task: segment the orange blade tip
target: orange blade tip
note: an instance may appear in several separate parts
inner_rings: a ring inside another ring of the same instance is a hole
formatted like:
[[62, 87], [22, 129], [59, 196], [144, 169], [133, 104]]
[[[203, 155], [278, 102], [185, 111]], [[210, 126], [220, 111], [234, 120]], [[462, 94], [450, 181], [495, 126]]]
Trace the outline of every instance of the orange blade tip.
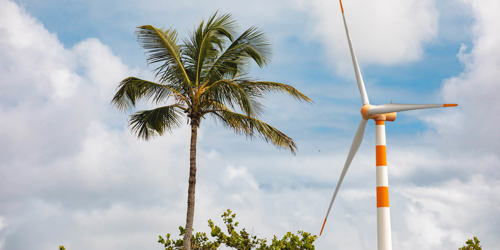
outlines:
[[321, 236], [325, 225], [327, 219], [325, 217], [325, 219], [322, 226], [319, 236]]
[[443, 107], [453, 107], [458, 106], [458, 104], [443, 104]]
[[339, 0], [341, 9], [341, 12], [344, 13], [343, 6], [341, 0]]

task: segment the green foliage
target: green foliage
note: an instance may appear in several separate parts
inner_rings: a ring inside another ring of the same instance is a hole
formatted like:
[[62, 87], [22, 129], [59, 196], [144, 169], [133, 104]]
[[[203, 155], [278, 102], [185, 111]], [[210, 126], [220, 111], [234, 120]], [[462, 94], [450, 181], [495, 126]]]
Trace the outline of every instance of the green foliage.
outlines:
[[480, 244], [479, 244], [480, 242], [476, 236], [474, 236], [473, 239], [469, 239], [466, 241], [466, 245], [458, 249], [461, 250], [482, 250], [482, 248]]
[[59, 245], [59, 250], [66, 250], [64, 246], [62, 244], [60, 247]]
[[252, 26], [239, 35], [234, 31], [235, 21], [229, 14], [219, 15], [215, 13], [206, 21], [202, 21], [187, 39], [179, 40], [176, 29], [161, 29], [148, 25], [137, 27], [137, 37], [148, 58], [148, 63], [156, 66], [155, 71], [156, 81], [143, 80], [136, 77], [129, 77], [121, 81], [112, 102], [117, 108], [125, 111], [136, 106], [138, 100], [144, 100], [158, 107], [154, 109], [139, 111], [130, 117], [130, 127], [137, 136], [146, 140], [171, 131], [182, 124], [185, 116], [190, 124], [198, 127], [203, 118], [210, 117], [236, 132], [251, 137], [258, 136], [280, 148], [285, 148], [294, 153], [296, 149], [294, 141], [281, 131], [258, 119], [262, 109], [261, 99], [268, 92], [284, 93], [300, 101], [312, 102], [308, 97], [290, 85], [283, 83], [251, 80], [248, 76], [249, 63], [253, 61], [262, 68], [269, 60], [270, 44], [259, 29]]
[[[212, 220], [208, 220], [208, 224], [210, 231], [211, 240], [205, 232], [197, 232], [191, 237], [192, 250], [200, 249], [199, 250], [217, 249], [222, 245], [236, 249], [247, 250], [253, 249], [260, 250], [284, 250], [303, 249], [310, 250], [315, 249], [313, 244], [318, 236], [302, 231], [298, 231], [296, 235], [289, 232], [279, 239], [275, 236], [268, 245], [268, 240], [259, 238], [247, 232], [245, 228], [238, 230], [239, 222], [235, 221], [236, 215], [229, 209], [221, 215], [225, 225], [227, 233], [224, 232], [220, 227], [215, 225]], [[172, 239], [170, 233], [166, 234], [165, 238], [160, 235], [158, 242], [164, 246], [166, 250], [180, 250], [183, 246], [183, 241], [184, 229], [181, 225], [179, 228], [181, 238], [176, 240]]]

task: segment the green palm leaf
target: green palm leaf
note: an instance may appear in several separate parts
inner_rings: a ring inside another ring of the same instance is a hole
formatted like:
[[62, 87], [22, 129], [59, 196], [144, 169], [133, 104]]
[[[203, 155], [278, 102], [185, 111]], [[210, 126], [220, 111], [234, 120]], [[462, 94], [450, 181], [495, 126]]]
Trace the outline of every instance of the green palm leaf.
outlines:
[[118, 89], [115, 95], [112, 100], [112, 102], [118, 109], [125, 110], [135, 106], [138, 99], [144, 98], [153, 101], [154, 103], [158, 103], [162, 101], [166, 101], [170, 95], [174, 95], [181, 99], [185, 99], [185, 97], [172, 87], [167, 85], [160, 84], [149, 81], [144, 80], [134, 77], [128, 77], [120, 82]]
[[239, 38], [241, 44], [245, 44], [242, 50], [244, 51], [246, 55], [253, 59], [261, 68], [268, 62], [271, 50], [269, 41], [265, 38], [264, 33], [260, 31], [257, 27], [251, 27], [244, 32]]
[[162, 135], [166, 131], [170, 131], [174, 128], [180, 126], [181, 122], [181, 108], [177, 105], [170, 105], [150, 110], [139, 111], [131, 116], [130, 122], [131, 130], [138, 135], [137, 136], [147, 140], [157, 135]]
[[290, 150], [294, 154], [295, 154], [297, 147], [293, 139], [277, 129], [266, 123], [258, 119], [248, 116], [231, 111], [229, 108], [219, 105], [219, 109], [211, 113], [215, 115], [220, 120], [229, 128], [233, 129], [234, 132], [252, 137], [257, 134], [267, 142], [269, 142], [280, 148], [286, 148]]
[[236, 39], [227, 48], [213, 63], [203, 79], [209, 82], [227, 75], [231, 78], [236, 77], [240, 72], [244, 72], [249, 60], [252, 59], [261, 67], [267, 63], [270, 52], [270, 43], [265, 39], [264, 34], [255, 27], [251, 27], [244, 32]]
[[174, 29], [168, 29], [166, 30], [158, 29], [150, 25], [146, 25], [138, 27], [137, 33], [139, 44], [145, 49], [148, 56], [148, 63], [152, 64], [157, 63], [161, 63], [155, 70], [157, 76], [163, 82], [169, 81], [174, 84], [191, 86], [191, 80], [187, 72], [181, 59], [181, 51], [180, 47], [177, 43], [177, 31]]
[[185, 53], [187, 67], [194, 72], [196, 72], [196, 76], [195, 81], [197, 85], [200, 83], [200, 79], [202, 72], [206, 71], [206, 67], [207, 63], [211, 63], [214, 59], [218, 57], [219, 51], [221, 51], [226, 40], [232, 40], [232, 34], [235, 22], [229, 14], [218, 16], [216, 13], [210, 17], [206, 24], [202, 21], [195, 32], [192, 35], [190, 40], [186, 42], [184, 51]]
[[254, 117], [257, 113], [259, 105], [257, 101], [254, 97], [254, 95], [250, 95], [247, 91], [231, 79], [223, 79], [216, 82], [210, 86], [203, 90], [200, 99], [206, 100], [206, 103], [210, 105], [212, 101], [213, 102], [226, 104], [232, 108], [238, 107], [240, 109], [246, 114]]
[[238, 84], [248, 92], [256, 94], [261, 95], [267, 92], [280, 92], [288, 94], [296, 99], [300, 101], [305, 101], [311, 103], [312, 101], [311, 99], [299, 91], [291, 85], [275, 82], [263, 81], [243, 81]]

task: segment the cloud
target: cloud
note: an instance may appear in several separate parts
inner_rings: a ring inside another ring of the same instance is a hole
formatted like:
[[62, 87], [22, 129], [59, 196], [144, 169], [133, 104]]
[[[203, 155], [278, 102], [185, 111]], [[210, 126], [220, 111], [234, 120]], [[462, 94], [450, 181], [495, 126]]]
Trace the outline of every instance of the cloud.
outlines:
[[[143, 224], [169, 218], [169, 210], [176, 214], [183, 209], [175, 199], [185, 197], [177, 188], [184, 189], [175, 179], [185, 179], [187, 173], [176, 171], [178, 165], [187, 166], [187, 151], [183, 143], [188, 131], [181, 129], [167, 140], [156, 140], [150, 143], [139, 142], [126, 128], [126, 116], [117, 111], [109, 104], [119, 80], [133, 74], [145, 74], [123, 64], [120, 59], [111, 52], [110, 48], [94, 38], [85, 39], [71, 48], [65, 48], [54, 34], [49, 32], [38, 22], [17, 5], [9, 1], [1, 1], [0, 20], [0, 93], [0, 138], [2, 142], [0, 153], [0, 201], [0, 241], [5, 249], [52, 249], [61, 244], [69, 243], [71, 248], [78, 249], [79, 238], [99, 245], [81, 249], [98, 248], [104, 245], [125, 249], [124, 245], [131, 243], [133, 249], [154, 241], [160, 229], [148, 237], [133, 238]], [[96, 228], [113, 233], [103, 236], [92, 233]], [[127, 241], [110, 240], [114, 233], [122, 239], [131, 239]], [[130, 224], [130, 228], [118, 226], [117, 221]], [[181, 220], [172, 224], [172, 232]]]
[[[438, 30], [438, 14], [434, 1], [420, 1], [416, 0], [406, 1], [389, 0], [377, 1], [363, 0], [359, 1], [343, 1], [344, 9], [355, 52], [361, 65], [373, 64], [390, 65], [413, 62], [421, 58], [424, 52], [424, 45], [436, 38]], [[308, 23], [311, 39], [320, 40], [327, 52], [329, 61], [335, 65], [339, 72], [351, 74], [352, 67], [344, 27], [340, 14], [340, 7], [338, 1], [313, 0], [315, 1], [296, 1], [302, 9], [308, 13], [310, 17]]]
[[[422, 186], [403, 189], [401, 193], [411, 201], [408, 212], [420, 220], [414, 220], [409, 217], [407, 221], [409, 230], [419, 241], [403, 243], [404, 248], [418, 242], [428, 242], [435, 247], [425, 245], [423, 249], [434, 249], [452, 245], [462, 239], [476, 235], [483, 241], [483, 246], [497, 247], [500, 243], [495, 235], [499, 230], [495, 228], [500, 216], [498, 208], [499, 200], [496, 194], [500, 186], [498, 181], [500, 162], [498, 154], [500, 150], [500, 136], [497, 125], [500, 120], [495, 114], [500, 112], [500, 107], [495, 93], [500, 93], [498, 81], [500, 77], [500, 60], [494, 51], [500, 51], [500, 35], [495, 31], [500, 29], [496, 14], [500, 9], [500, 4], [496, 1], [463, 1], [466, 7], [470, 8], [474, 19], [472, 48], [462, 45], [457, 55], [464, 67], [463, 72], [444, 81], [441, 94], [446, 102], [457, 103], [461, 106], [457, 109], [444, 111], [430, 116], [416, 116], [425, 121], [433, 129], [428, 131], [423, 138], [435, 146], [434, 152], [420, 152], [419, 155], [431, 156], [432, 162], [424, 160], [415, 172], [417, 178], [429, 178], [429, 173], [437, 173], [443, 171], [441, 176], [448, 176], [443, 179], [434, 181]], [[433, 165], [437, 170], [431, 171]]]
[[[471, 1], [464, 2], [472, 8], [476, 22], [473, 28], [474, 39], [472, 48], [468, 49], [464, 44], [461, 48], [458, 57], [464, 66], [464, 72], [459, 75], [446, 80], [442, 92], [443, 97], [449, 102], [458, 102], [460, 106], [460, 111], [450, 115], [430, 117], [427, 121], [439, 128], [440, 134], [446, 138], [446, 142], [453, 147], [468, 147], [471, 153], [485, 153], [496, 154], [500, 148], [500, 135], [497, 124], [500, 120], [496, 114], [500, 111], [500, 105], [495, 94], [500, 92], [500, 86], [498, 82], [500, 75], [500, 58], [493, 53], [500, 50], [500, 36], [496, 30], [500, 29], [500, 24], [496, 20], [496, 13], [500, 8], [499, 2], [491, 1], [486, 1], [479, 3]], [[460, 133], [459, 137], [452, 136]]]
[[491, 195], [499, 191], [500, 183], [496, 180], [489, 180], [479, 174], [473, 174], [470, 179], [463, 181], [451, 179], [434, 186], [411, 186], [400, 189], [400, 194], [407, 199], [405, 223], [407, 224], [409, 234], [400, 243], [403, 248], [430, 249], [437, 249], [455, 245], [459, 247], [466, 238], [476, 235], [483, 239], [483, 244], [493, 246], [498, 244], [493, 232], [500, 217], [497, 211], [498, 199], [491, 199]]
[[7, 225], [5, 221], [5, 218], [0, 216], [0, 249], [3, 249], [5, 238], [6, 230], [4, 229], [8, 226]]

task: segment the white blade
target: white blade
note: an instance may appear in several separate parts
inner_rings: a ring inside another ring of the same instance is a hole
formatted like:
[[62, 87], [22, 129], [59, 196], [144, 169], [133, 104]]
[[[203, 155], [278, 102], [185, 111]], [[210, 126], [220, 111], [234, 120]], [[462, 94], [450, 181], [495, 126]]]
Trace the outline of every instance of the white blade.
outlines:
[[343, 20], [347, 37], [348, 42], [352, 59], [353, 64], [356, 77], [356, 79], [358, 87], [361, 97], [363, 105], [369, 104], [369, 100], [366, 92], [363, 80], [359, 66], [353, 49], [351, 40], [346, 21], [342, 4], [341, 0], [339, 0], [341, 8]]
[[450, 107], [457, 106], [457, 104], [399, 104], [391, 103], [389, 104], [385, 104], [371, 107], [369, 110], [369, 114], [373, 115], [374, 114], [380, 114], [387, 113], [404, 111], [422, 109], [438, 108], [445, 107]]
[[344, 167], [341, 174], [336, 187], [332, 198], [330, 203], [321, 229], [320, 236], [321, 236], [324, 227], [329, 214], [336, 196], [345, 176], [348, 169], [363, 139], [365, 128], [368, 120], [362, 119], [358, 127], [351, 146], [349, 153], [345, 162]]

